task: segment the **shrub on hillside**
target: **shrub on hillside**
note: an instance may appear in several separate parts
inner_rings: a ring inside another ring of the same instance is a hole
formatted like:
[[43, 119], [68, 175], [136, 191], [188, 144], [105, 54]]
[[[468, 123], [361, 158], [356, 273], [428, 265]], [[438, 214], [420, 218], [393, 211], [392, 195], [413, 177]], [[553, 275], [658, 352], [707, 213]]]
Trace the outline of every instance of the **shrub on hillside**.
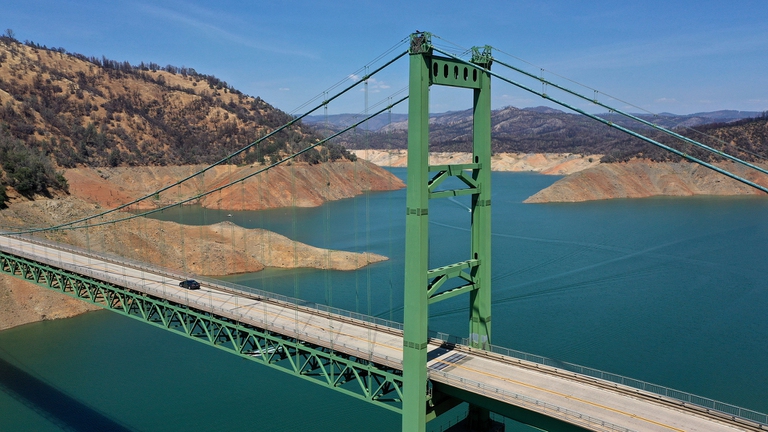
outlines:
[[[49, 159], [38, 151], [25, 146], [23, 142], [3, 133], [0, 137], [0, 165], [4, 173], [3, 179], [0, 183], [0, 189], [4, 189], [6, 185], [10, 185], [22, 195], [30, 197], [36, 194], [50, 195], [50, 189], [68, 191], [68, 184], [62, 174], [55, 171]], [[0, 199], [4, 198], [0, 193]]]

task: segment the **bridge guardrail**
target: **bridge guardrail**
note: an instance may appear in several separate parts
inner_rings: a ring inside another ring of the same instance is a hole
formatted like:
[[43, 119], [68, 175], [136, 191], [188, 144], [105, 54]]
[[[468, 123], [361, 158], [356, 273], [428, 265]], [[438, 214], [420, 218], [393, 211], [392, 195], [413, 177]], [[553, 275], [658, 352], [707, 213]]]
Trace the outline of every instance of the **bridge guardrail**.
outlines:
[[[254, 323], [254, 318], [240, 312], [215, 306], [211, 301], [200, 301], [129, 281], [123, 278], [110, 275], [108, 271], [68, 264], [60, 260], [51, 259], [45, 260], [62, 268], [87, 276], [150, 294], [154, 294], [181, 304], [215, 312], [246, 323]], [[359, 320], [383, 327], [402, 328], [402, 324], [349, 311], [317, 304], [216, 279], [194, 276], [210, 286], [224, 287], [229, 290], [241, 292], [287, 304], [320, 311], [327, 314]], [[74, 253], [115, 264], [127, 266], [175, 280], [185, 280], [185, 276], [171, 270], [133, 260], [92, 251], [72, 246], [35, 238], [12, 236], [29, 242], [67, 252]], [[331, 341], [333, 345], [350, 354], [355, 353], [357, 357], [393, 366], [402, 366], [402, 359], [388, 356], [380, 353], [376, 354], [336, 341]], [[265, 321], [259, 321], [258, 325], [268, 330], [282, 329], [285, 335], [293, 333], [298, 336], [302, 336], [308, 341], [315, 339], [308, 333], [282, 325], [278, 325]], [[34, 260], [39, 258], [18, 250], [13, 252]]]
[[[622, 385], [736, 417], [757, 423], [763, 426], [768, 426], [768, 414], [762, 413], [686, 392], [596, 369], [578, 365], [491, 344], [487, 351], [513, 358], [568, 371]], [[402, 324], [397, 322], [289, 297], [212, 278], [194, 276], [209, 285], [223, 287], [227, 289], [316, 310], [326, 313], [350, 318], [380, 326], [394, 328], [402, 331]], [[160, 274], [172, 279], [185, 280], [186, 276], [170, 269], [144, 263], [114, 255], [89, 250], [46, 240], [19, 235], [14, 237], [42, 245], [107, 261], [115, 264], [128, 265], [137, 269]], [[446, 342], [470, 347], [469, 339], [450, 335], [445, 333], [430, 331], [430, 337]]]
[[[678, 390], [609, 372], [549, 358], [495, 345], [490, 345], [487, 351], [497, 354], [571, 372], [636, 389], [707, 409], [723, 413], [728, 415], [757, 423], [763, 426], [768, 426], [768, 414], [762, 413]], [[470, 339], [462, 338], [441, 333], [437, 333], [434, 337], [449, 343], [466, 346], [470, 346]]]
[[491, 346], [489, 351], [499, 354], [548, 366], [615, 383], [636, 389], [717, 411], [765, 425], [768, 425], [768, 415], [686, 392], [604, 371], [599, 370], [566, 362], [558, 361], [541, 356], [534, 355], [503, 347]]
[[588, 415], [529, 397], [505, 390], [483, 383], [460, 377], [439, 370], [429, 369], [430, 375], [439, 375], [454, 383], [456, 387], [462, 388], [470, 391], [488, 395], [508, 401], [516, 401], [525, 406], [534, 406], [552, 413], [556, 413], [555, 417], [565, 418], [575, 423], [587, 426], [599, 425], [610, 431], [625, 432], [634, 432], [631, 430]]

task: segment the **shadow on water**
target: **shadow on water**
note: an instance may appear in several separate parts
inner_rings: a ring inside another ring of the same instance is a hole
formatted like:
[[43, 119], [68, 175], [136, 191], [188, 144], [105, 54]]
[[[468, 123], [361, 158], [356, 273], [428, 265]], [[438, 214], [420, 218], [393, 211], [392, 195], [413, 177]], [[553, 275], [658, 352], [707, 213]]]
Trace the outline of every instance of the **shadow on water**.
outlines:
[[12, 397], [40, 414], [63, 429], [77, 431], [128, 431], [132, 430], [68, 395], [5, 360], [0, 357], [0, 388]]

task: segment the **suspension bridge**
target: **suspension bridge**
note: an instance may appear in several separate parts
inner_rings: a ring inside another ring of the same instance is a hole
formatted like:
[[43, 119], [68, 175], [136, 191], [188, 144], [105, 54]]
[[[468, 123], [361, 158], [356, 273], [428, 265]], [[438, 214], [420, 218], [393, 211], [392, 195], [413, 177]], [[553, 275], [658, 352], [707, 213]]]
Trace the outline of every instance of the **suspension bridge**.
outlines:
[[[402, 414], [402, 431], [425, 431], [430, 421], [466, 402], [470, 407], [464, 430], [499, 430], [502, 426], [491, 419], [490, 412], [545, 430], [558, 431], [753, 431], [768, 430], [767, 415], [661, 386], [494, 346], [491, 337], [491, 234], [490, 163], [491, 151], [490, 86], [492, 77], [532, 93], [768, 193], [764, 187], [623, 126], [617, 125], [549, 95], [543, 88], [552, 87], [632, 119], [645, 126], [764, 173], [763, 169], [564, 87], [500, 61], [493, 56], [491, 47], [472, 48], [469, 60], [434, 46], [429, 33], [416, 33], [407, 38], [408, 48], [352, 85], [323, 100], [311, 110], [215, 164], [201, 170], [198, 175], [259, 144], [367, 80], [402, 57], [409, 56], [409, 94], [319, 142], [247, 176], [173, 204], [180, 205], [233, 186], [298, 156], [407, 100], [409, 108], [404, 317], [403, 324], [280, 296], [215, 280], [204, 280], [200, 290], [187, 290], [178, 285], [187, 275], [159, 267], [40, 239], [32, 234], [84, 229], [98, 225], [93, 220], [128, 208], [193, 178], [186, 178], [139, 199], [99, 214], [50, 227], [19, 230], [0, 237], [0, 269], [6, 273], [164, 329]], [[429, 166], [429, 90], [433, 85], [471, 89], [473, 93], [473, 160], [469, 164]], [[471, 242], [467, 260], [429, 268], [429, 237], [430, 199], [471, 196]], [[469, 297], [469, 336], [460, 339], [428, 330], [429, 305], [464, 294]], [[541, 92], [490, 69], [493, 63], [543, 83]], [[120, 223], [162, 210], [158, 209], [136, 214], [119, 213], [105, 224]], [[461, 187], [445, 187], [452, 181]]]

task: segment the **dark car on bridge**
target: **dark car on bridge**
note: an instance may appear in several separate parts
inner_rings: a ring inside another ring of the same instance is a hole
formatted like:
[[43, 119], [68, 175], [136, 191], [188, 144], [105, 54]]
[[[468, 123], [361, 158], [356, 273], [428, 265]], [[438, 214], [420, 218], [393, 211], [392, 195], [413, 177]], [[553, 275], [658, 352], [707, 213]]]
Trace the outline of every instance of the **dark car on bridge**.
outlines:
[[200, 283], [194, 280], [190, 279], [189, 280], [185, 280], [179, 283], [179, 286], [186, 289], [192, 290], [196, 290], [200, 288]]

